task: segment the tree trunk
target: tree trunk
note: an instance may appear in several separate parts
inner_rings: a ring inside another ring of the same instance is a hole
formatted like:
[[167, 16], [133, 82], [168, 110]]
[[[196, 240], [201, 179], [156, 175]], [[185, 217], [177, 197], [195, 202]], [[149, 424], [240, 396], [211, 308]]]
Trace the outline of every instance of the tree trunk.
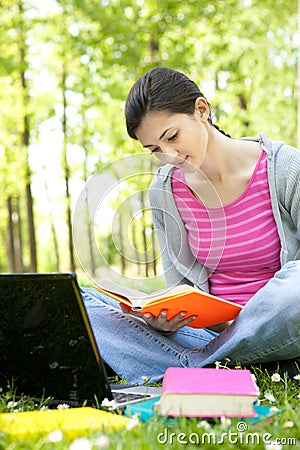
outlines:
[[31, 187], [30, 183], [26, 183], [26, 188], [27, 212], [28, 218], [29, 240], [30, 250], [30, 268], [31, 272], [37, 272], [37, 254], [36, 243], [35, 230], [34, 221], [33, 204], [33, 200], [31, 191]]
[[8, 220], [8, 234], [7, 251], [9, 267], [9, 271], [14, 273], [17, 272], [23, 272], [24, 268], [22, 254], [22, 246], [21, 227], [20, 216], [19, 203], [19, 199], [9, 196], [7, 200]]
[[[93, 233], [92, 227], [92, 223], [89, 212], [88, 191], [86, 193], [85, 206], [86, 212], [85, 210], [86, 218], [86, 225], [88, 236], [89, 253], [90, 265], [90, 269], [93, 276], [95, 276], [96, 272], [96, 267], [92, 235]], [[84, 116], [84, 111], [82, 114], [83, 127], [82, 125], [82, 146], [85, 152], [85, 156], [83, 166], [83, 176], [85, 184], [87, 183], [88, 174], [87, 165], [88, 156], [88, 152], [86, 144], [86, 120]]]
[[[157, 258], [155, 240], [154, 229], [154, 225], [152, 220], [151, 227], [152, 231], [151, 235], [152, 253], [152, 261], [153, 273], [155, 277], [157, 274]], [[153, 173], [154, 169], [152, 160], [151, 159], [150, 166], [150, 173]]]
[[121, 274], [124, 275], [125, 275], [126, 271], [126, 258], [124, 254], [124, 250], [123, 227], [123, 214], [121, 213], [119, 213], [119, 237], [120, 250], [121, 264]]
[[71, 212], [71, 203], [69, 186], [70, 176], [70, 172], [67, 160], [67, 113], [66, 84], [66, 79], [67, 75], [65, 66], [65, 64], [63, 68], [62, 79], [62, 84], [63, 106], [63, 116], [62, 121], [63, 137], [63, 164], [65, 184], [66, 194], [66, 215], [68, 235], [69, 258], [70, 270], [75, 273], [75, 263], [73, 243], [72, 227]]
[[[247, 110], [247, 101], [243, 93], [240, 93], [238, 96], [239, 103], [240, 109], [246, 112]], [[245, 128], [244, 134], [247, 135], [247, 131], [249, 127], [249, 121], [246, 119], [245, 118], [243, 122], [244, 130]]]
[[142, 188], [140, 191], [140, 198], [142, 217], [142, 235], [143, 245], [143, 249], [145, 256], [145, 276], [148, 277], [149, 275], [149, 264], [147, 256], [147, 246], [146, 229], [145, 210], [145, 204], [144, 191]]
[[26, 153], [26, 177], [25, 184], [28, 224], [29, 243], [30, 251], [30, 269], [33, 273], [37, 271], [37, 255], [36, 242], [33, 207], [33, 201], [31, 189], [31, 171], [28, 160], [28, 150], [30, 142], [30, 122], [28, 110], [29, 99], [28, 88], [26, 80], [26, 71], [27, 67], [26, 54], [26, 46], [23, 26], [24, 22], [24, 14], [22, 1], [20, 0], [18, 5], [19, 11], [19, 30], [20, 34], [19, 39], [20, 63], [20, 74], [22, 90], [23, 112], [23, 122], [22, 141], [22, 145]]
[[53, 243], [55, 259], [55, 268], [58, 273], [60, 270], [60, 261], [59, 248], [57, 235], [56, 231], [53, 217], [51, 207], [51, 201], [49, 197], [48, 189], [48, 185], [45, 177], [44, 185], [46, 194], [47, 201], [49, 206], [49, 218]]
[[15, 259], [14, 242], [14, 234], [13, 219], [12, 199], [10, 195], [7, 200], [8, 220], [8, 234], [7, 251], [8, 259], [9, 271], [12, 272], [16, 272], [16, 263]]
[[13, 220], [15, 227], [15, 237], [14, 241], [15, 245], [15, 251], [16, 271], [19, 272], [23, 272], [25, 268], [24, 268], [22, 251], [23, 247], [22, 242], [21, 219], [21, 217], [19, 203], [19, 199], [17, 196], [16, 200], [15, 211], [13, 218]]
[[135, 224], [136, 221], [134, 217], [133, 216], [131, 231], [132, 241], [134, 249], [135, 258], [135, 262], [137, 265], [137, 270], [138, 276], [141, 276], [141, 267], [140, 256], [138, 247], [137, 236], [137, 228]]

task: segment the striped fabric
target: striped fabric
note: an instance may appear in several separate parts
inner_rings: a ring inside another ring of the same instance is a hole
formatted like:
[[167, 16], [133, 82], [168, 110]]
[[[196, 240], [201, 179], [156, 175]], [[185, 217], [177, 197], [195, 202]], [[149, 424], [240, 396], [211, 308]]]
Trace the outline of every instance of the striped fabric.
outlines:
[[267, 155], [262, 151], [250, 181], [242, 194], [234, 202], [219, 208], [206, 208], [203, 203], [196, 199], [185, 183], [184, 174], [181, 169], [173, 169], [172, 188], [176, 204], [188, 232], [189, 244], [192, 252], [201, 263], [214, 271], [210, 278], [210, 293], [233, 302], [243, 305], [262, 287], [263, 287], [280, 267], [280, 243], [276, 225], [272, 212], [267, 175]]

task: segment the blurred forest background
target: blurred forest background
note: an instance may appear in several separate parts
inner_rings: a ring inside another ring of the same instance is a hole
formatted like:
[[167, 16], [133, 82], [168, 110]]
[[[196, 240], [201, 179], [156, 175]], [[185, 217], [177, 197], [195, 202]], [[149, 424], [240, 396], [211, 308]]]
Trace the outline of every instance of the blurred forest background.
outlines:
[[[141, 147], [127, 136], [124, 118], [124, 104], [129, 88], [140, 75], [152, 67], [162, 65], [183, 71], [198, 83], [213, 108], [216, 123], [234, 138], [263, 132], [274, 139], [281, 139], [297, 147], [299, 86], [297, 73], [300, 36], [298, 28], [298, 5], [296, 0], [130, 0], [0, 0], [0, 99], [1, 103], [0, 150], [0, 179], [2, 194], [0, 198], [0, 272], [44, 271], [84, 271], [94, 276], [101, 270], [92, 240], [105, 244], [105, 265], [113, 267], [122, 274], [145, 278], [157, 275], [160, 271], [157, 243], [153, 234], [146, 191], [156, 164], [152, 156], [142, 156], [141, 176], [133, 177], [132, 183], [122, 182], [96, 225], [88, 217], [79, 231], [84, 249], [84, 257], [79, 256], [73, 241], [73, 215], [82, 189], [93, 174], [97, 174], [100, 187], [102, 172], [116, 180], [124, 179], [127, 169], [132, 171], [132, 159], [124, 156], [141, 153]], [[126, 234], [132, 248], [129, 258], [122, 246]]]

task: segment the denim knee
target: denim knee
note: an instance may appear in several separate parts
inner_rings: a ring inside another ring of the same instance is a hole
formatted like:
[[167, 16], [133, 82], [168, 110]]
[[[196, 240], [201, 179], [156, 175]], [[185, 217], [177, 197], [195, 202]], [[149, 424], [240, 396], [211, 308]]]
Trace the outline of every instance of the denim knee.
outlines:
[[299, 325], [300, 319], [300, 260], [292, 261], [285, 264], [274, 276], [272, 289], [274, 289], [273, 295], [279, 299], [276, 303], [278, 309], [278, 314], [280, 314], [281, 319], [291, 321]]

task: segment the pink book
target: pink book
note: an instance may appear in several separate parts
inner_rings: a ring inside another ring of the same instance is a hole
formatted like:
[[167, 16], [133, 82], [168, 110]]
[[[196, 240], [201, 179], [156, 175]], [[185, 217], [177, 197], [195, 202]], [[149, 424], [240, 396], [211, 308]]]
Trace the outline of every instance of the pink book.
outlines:
[[259, 397], [259, 390], [253, 379], [251, 372], [249, 370], [235, 369], [193, 368], [187, 368], [169, 367], [164, 376], [162, 387], [162, 393], [160, 403], [160, 413], [164, 415], [173, 416], [218, 417], [224, 416], [229, 417], [254, 417], [256, 414], [253, 408], [253, 402]]

